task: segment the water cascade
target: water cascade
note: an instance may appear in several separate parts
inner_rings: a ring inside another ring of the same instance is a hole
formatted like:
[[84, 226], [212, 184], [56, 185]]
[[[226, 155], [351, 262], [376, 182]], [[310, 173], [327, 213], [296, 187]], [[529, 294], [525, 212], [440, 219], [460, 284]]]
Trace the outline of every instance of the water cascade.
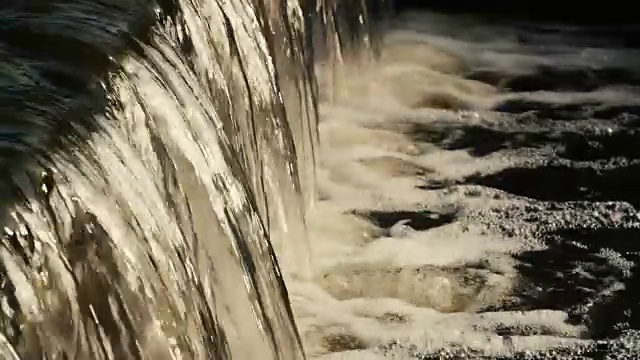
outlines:
[[4, 204], [1, 273], [0, 354], [7, 359], [303, 359], [304, 355], [289, 303], [284, 279], [307, 277], [311, 266], [305, 235], [305, 209], [313, 205], [315, 154], [317, 148], [318, 97], [315, 63], [329, 61], [336, 70], [346, 54], [373, 50], [376, 35], [368, 15], [380, 11], [382, 0], [373, 4], [358, 1], [312, 0], [59, 0], [43, 2], [35, 0], [0, 4], [0, 61], [1, 159], [5, 172], [0, 181]]

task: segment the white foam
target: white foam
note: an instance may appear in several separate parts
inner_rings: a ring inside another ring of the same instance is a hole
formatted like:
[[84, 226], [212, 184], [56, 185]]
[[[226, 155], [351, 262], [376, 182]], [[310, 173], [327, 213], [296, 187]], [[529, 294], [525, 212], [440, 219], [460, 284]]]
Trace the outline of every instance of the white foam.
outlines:
[[[495, 125], [502, 121], [492, 113], [481, 111], [515, 96], [557, 103], [599, 100], [627, 102], [633, 96], [623, 88], [603, 89], [588, 93], [544, 93], [503, 94], [495, 87], [461, 77], [470, 69], [481, 67], [525, 74], [539, 64], [556, 65], [592, 61], [594, 50], [579, 50], [571, 47], [538, 49], [519, 44], [516, 30], [481, 25], [464, 18], [463, 24], [445, 16], [430, 14], [406, 14], [400, 18], [401, 29], [387, 34], [380, 62], [373, 64], [345, 64], [339, 98], [321, 104], [319, 185], [321, 200], [308, 216], [308, 222], [315, 277], [314, 283], [289, 283], [295, 315], [309, 357], [321, 359], [414, 359], [416, 352], [428, 352], [456, 345], [483, 350], [487, 355], [581, 344], [579, 337], [585, 328], [566, 324], [567, 314], [561, 311], [541, 310], [522, 312], [474, 312], [485, 307], [507, 301], [519, 275], [512, 254], [540, 245], [527, 237], [505, 238], [474, 222], [468, 214], [490, 208], [502, 208], [518, 201], [515, 197], [497, 196], [486, 188], [474, 197], [464, 196], [462, 191], [425, 191], [417, 188], [428, 178], [454, 180], [478, 173], [489, 173], [532, 160], [525, 154], [497, 152], [479, 159], [462, 150], [448, 151], [414, 140], [408, 130], [410, 126]], [[379, 229], [365, 218], [352, 214], [353, 210], [459, 211], [457, 221], [422, 231], [412, 228], [408, 219], [399, 219], [391, 229]], [[512, 336], [507, 340], [495, 333], [499, 327], [537, 329], [541, 335]]]

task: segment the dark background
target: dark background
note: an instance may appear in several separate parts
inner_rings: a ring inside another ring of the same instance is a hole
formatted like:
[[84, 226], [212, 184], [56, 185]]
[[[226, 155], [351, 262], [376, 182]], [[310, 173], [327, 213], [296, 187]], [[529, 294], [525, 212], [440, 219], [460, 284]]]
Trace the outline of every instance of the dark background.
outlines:
[[581, 1], [543, 0], [532, 1], [512, 0], [475, 1], [453, 0], [395, 0], [395, 7], [397, 11], [422, 8], [428, 10], [450, 13], [470, 13], [498, 20], [506, 18], [514, 20], [525, 20], [539, 22], [574, 23], [578, 24], [593, 25], [626, 26], [640, 24], [640, 14], [636, 9], [638, 4], [632, 1], [612, 0], [585, 0]]
[[636, 49], [640, 48], [640, 13], [636, 10], [637, 4], [631, 1], [626, 2], [621, 0], [604, 0], [596, 1], [592, 0], [574, 1], [550, 0], [495, 0], [491, 1], [449, 0], [393, 0], [391, 6], [393, 12], [418, 11], [422, 10], [447, 14], [471, 16], [491, 22], [516, 25], [530, 24], [539, 25], [543, 27], [550, 26], [549, 31], [556, 31], [551, 27], [556, 25], [565, 26], [578, 25], [582, 33], [604, 39], [611, 39], [617, 46]]

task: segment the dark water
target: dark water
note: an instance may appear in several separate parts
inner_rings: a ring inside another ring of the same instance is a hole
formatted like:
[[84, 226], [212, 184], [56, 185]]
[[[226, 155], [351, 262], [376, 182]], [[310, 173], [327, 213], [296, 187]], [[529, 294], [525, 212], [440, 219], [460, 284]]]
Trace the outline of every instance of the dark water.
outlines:
[[498, 19], [504, 21], [526, 21], [530, 23], [545, 24], [553, 23], [560, 24], [579, 24], [593, 26], [612, 25], [617, 27], [638, 24], [638, 19], [633, 13], [630, 3], [618, 0], [603, 2], [585, 2], [568, 4], [547, 0], [532, 0], [518, 1], [498, 0], [479, 2], [467, 2], [453, 1], [445, 2], [433, 0], [396, 0], [395, 7], [401, 11], [408, 11], [419, 9], [454, 14], [469, 14], [475, 16], [494, 20]]

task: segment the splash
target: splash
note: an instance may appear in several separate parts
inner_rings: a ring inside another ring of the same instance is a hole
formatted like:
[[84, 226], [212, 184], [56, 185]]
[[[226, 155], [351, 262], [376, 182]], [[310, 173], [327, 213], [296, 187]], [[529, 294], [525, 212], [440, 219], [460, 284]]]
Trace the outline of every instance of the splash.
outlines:
[[309, 258], [305, 228], [305, 209], [313, 205], [315, 194], [315, 154], [318, 143], [318, 94], [314, 62], [329, 59], [336, 70], [345, 55], [373, 51], [376, 33], [371, 26], [369, 3], [352, 1], [236, 0], [160, 0], [153, 2], [138, 0], [59, 0], [47, 2], [8, 2], [0, 7], [0, 72], [2, 120], [2, 163], [6, 171], [1, 183], [4, 204], [1, 279], [0, 354], [9, 359], [182, 359], [302, 359], [304, 354], [291, 311], [284, 278], [309, 276]]

